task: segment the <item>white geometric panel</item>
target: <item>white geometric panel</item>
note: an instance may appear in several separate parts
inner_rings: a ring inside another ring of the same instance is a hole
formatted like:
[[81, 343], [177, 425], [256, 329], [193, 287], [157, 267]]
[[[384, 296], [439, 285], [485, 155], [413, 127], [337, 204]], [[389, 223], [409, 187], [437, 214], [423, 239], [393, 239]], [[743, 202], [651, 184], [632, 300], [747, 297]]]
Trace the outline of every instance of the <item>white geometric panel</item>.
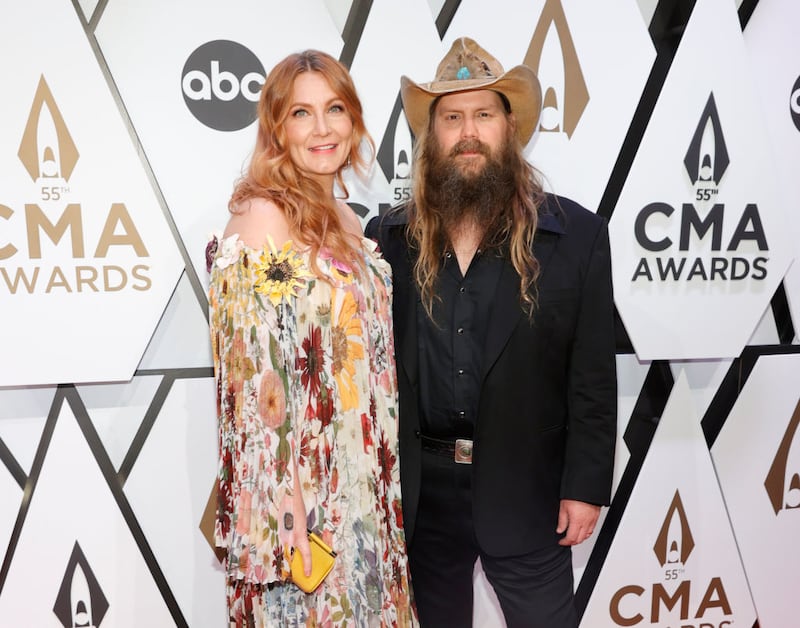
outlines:
[[430, 8], [431, 14], [435, 19], [439, 14], [444, 5], [446, 0], [428, 0], [428, 4]]
[[765, 345], [780, 344], [780, 339], [773, 310], [770, 304], [767, 305], [761, 317], [752, 334], [748, 340], [746, 345]]
[[14, 70], [5, 77], [4, 93], [15, 97], [0, 100], [0, 170], [5, 176], [0, 198], [0, 261], [0, 309], [4, 312], [0, 343], [15, 360], [0, 362], [0, 381], [5, 385], [34, 385], [64, 382], [125, 380], [131, 376], [182, 269], [173, 237], [122, 118], [72, 5], [62, 2], [23, 3], [4, 14], [0, 26], [0, 51], [4, 58], [15, 58]]
[[23, 497], [23, 489], [17, 482], [14, 477], [5, 466], [0, 465], [0, 500], [2, 500], [3, 507], [0, 511], [0, 548], [7, 548], [16, 522]]
[[139, 365], [139, 369], [172, 369], [177, 368], [212, 367], [212, 360], [208, 321], [193, 289], [187, 274], [183, 274], [167, 306]]
[[483, 628], [505, 628], [506, 624], [499, 601], [484, 572], [479, 559], [476, 563], [473, 576], [474, 590], [473, 626]]
[[658, 0], [638, 0], [637, 4], [638, 4], [643, 16], [645, 23], [649, 25], [652, 19], [658, 4]]
[[21, 388], [0, 389], [0, 437], [26, 475], [30, 472], [32, 463], [42, 435], [42, 430], [51, 407], [56, 389], [51, 387], [33, 388]]
[[98, 0], [79, 0], [79, 5], [82, 13], [86, 22], [88, 22], [91, 20], [92, 16], [98, 5]]
[[584, 628], [634, 626], [643, 627], [692, 626], [752, 626], [756, 616], [721, 494], [685, 375], [681, 373], [676, 381], [624, 512], [601, 573], [593, 591], [581, 623]]
[[788, 209], [786, 213], [795, 260], [785, 276], [784, 284], [796, 333], [795, 342], [800, 335], [800, 253], [800, 177], [796, 176], [797, 166], [800, 161], [800, 55], [800, 39], [797, 35], [797, 28], [800, 23], [800, 4], [793, 0], [775, 0], [758, 3], [744, 31], [744, 39], [763, 113], [762, 117], [775, 155], [773, 163], [779, 183], [777, 192], [784, 206]]
[[76, 387], [85, 406], [90, 419], [102, 442], [103, 446], [115, 469], [119, 471], [145, 418], [163, 378], [159, 376], [135, 376], [130, 382], [124, 383], [97, 384]]
[[712, 448], [712, 456], [759, 616], [760, 628], [781, 628], [797, 625], [797, 593], [800, 588], [800, 502], [800, 355], [763, 355], [758, 359]]
[[225, 592], [224, 572], [198, 527], [216, 476], [217, 460], [217, 442], [215, 390], [213, 378], [179, 379], [174, 382], [131, 472], [125, 485], [126, 494], [189, 626], [211, 628], [225, 624]]
[[[151, 627], [176, 625], [149, 568], [109, 484], [116, 476], [106, 477], [77, 422], [69, 403], [63, 402], [27, 509], [22, 531], [14, 548], [9, 571], [0, 596], [0, 615], [7, 626], [59, 626], [90, 625], [99, 628], [141, 626], [143, 617]], [[36, 582], [36, 596], [32, 597], [32, 582]], [[85, 608], [85, 616], [78, 611]]]
[[682, 371], [685, 375], [686, 379], [693, 397], [694, 406], [699, 416], [703, 416], [730, 368], [732, 360], [728, 359], [720, 360], [699, 360], [671, 361], [670, 366], [673, 376], [676, 380]]
[[352, 0], [324, 0], [327, 6], [331, 16], [337, 27], [340, 33], [342, 33], [348, 17], [352, 4]]
[[747, 57], [735, 8], [729, 0], [707, 0], [696, 3], [612, 218], [610, 232], [616, 303], [640, 359], [694, 359], [736, 357], [741, 352], [791, 262], [793, 246], [786, 228], [786, 209], [777, 191], [773, 159], [755, 89], [746, 71]]
[[0, 457], [0, 504], [4, 504], [0, 511], [0, 548], [8, 547], [23, 501], [24, 484], [30, 472], [35, 455], [42, 439], [43, 429], [53, 401], [55, 388], [43, 387], [36, 389], [18, 388], [0, 389], [0, 446], [8, 452]]
[[[307, 48], [319, 48], [338, 58], [343, 42], [323, 0], [249, 0], [222, 5], [214, 0], [174, 0], [167, 6], [159, 0], [144, 0], [133, 3], [112, 2], [107, 5], [96, 32], [97, 38], [200, 281], [207, 285], [204, 254], [208, 233], [224, 227], [228, 219], [227, 205], [235, 181], [242, 173], [256, 139], [256, 126], [253, 122], [237, 130], [219, 130], [229, 115], [237, 115], [247, 106], [254, 113], [260, 85], [273, 65], [290, 53]], [[210, 126], [197, 117], [202, 110], [222, 123]]]
[[617, 437], [614, 464], [614, 471], [612, 483], [612, 496], [616, 491], [630, 458], [630, 452], [624, 440], [625, 432], [637, 403], [642, 393], [644, 384], [651, 367], [650, 363], [639, 361], [634, 354], [620, 354], [616, 356], [617, 380]]
[[407, 0], [400, 9], [393, 3], [373, 3], [351, 67], [351, 72], [363, 106], [365, 123], [373, 138], [378, 154], [365, 186], [352, 172], [348, 171], [345, 181], [353, 202], [361, 205], [369, 211], [383, 209], [404, 199], [410, 189], [408, 175], [412, 149], [411, 134], [403, 112], [400, 108], [400, 77], [405, 74], [415, 80], [426, 81], [430, 79], [439, 60], [446, 52], [435, 28], [435, 21], [425, 0]]
[[464, 0], [448, 32], [447, 41], [467, 33], [500, 60], [506, 70], [524, 62], [538, 74], [543, 94], [543, 111], [538, 131], [526, 149], [527, 158], [544, 174], [546, 189], [572, 198], [593, 211], [597, 209], [655, 57], [655, 50], [635, 0], [627, 0], [611, 3], [589, 3], [572, 0], [504, 0], [493, 4], [494, 9], [510, 18], [501, 29], [485, 18], [486, 4], [478, 0]]

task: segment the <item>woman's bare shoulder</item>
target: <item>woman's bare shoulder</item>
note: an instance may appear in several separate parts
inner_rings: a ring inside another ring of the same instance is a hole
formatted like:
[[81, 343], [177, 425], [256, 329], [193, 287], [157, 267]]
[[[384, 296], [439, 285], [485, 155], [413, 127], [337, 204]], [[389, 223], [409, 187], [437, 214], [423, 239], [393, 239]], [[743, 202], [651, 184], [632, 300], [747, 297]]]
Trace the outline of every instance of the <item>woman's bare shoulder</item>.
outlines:
[[289, 228], [284, 212], [272, 201], [262, 198], [253, 198], [242, 202], [232, 211], [223, 236], [225, 238], [237, 233], [240, 240], [248, 247], [257, 249], [263, 247], [267, 242], [268, 235], [278, 247], [291, 238]]

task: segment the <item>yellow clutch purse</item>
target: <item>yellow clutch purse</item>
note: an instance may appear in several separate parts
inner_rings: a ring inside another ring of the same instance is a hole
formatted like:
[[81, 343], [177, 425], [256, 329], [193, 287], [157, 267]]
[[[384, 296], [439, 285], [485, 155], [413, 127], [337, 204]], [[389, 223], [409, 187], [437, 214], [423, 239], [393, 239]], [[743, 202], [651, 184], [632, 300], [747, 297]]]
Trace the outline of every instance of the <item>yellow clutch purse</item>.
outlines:
[[321, 583], [331, 570], [334, 564], [336, 552], [322, 541], [315, 533], [308, 531], [312, 563], [312, 571], [309, 577], [304, 576], [302, 557], [299, 551], [293, 551], [291, 562], [291, 571], [292, 581], [300, 588], [307, 593], [313, 592]]

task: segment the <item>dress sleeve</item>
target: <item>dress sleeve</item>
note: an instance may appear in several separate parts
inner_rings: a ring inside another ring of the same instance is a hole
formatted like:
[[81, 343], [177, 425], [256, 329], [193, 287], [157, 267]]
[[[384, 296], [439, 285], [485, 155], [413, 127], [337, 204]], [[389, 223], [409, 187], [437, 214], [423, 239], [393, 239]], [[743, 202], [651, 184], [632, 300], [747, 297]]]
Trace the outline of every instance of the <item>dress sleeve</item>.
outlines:
[[290, 535], [284, 527], [284, 515], [292, 509], [294, 435], [291, 403], [288, 396], [289, 382], [293, 377], [296, 326], [290, 302], [284, 300], [277, 303], [256, 291], [258, 256], [240, 248], [234, 261], [225, 258], [222, 246], [211, 269], [209, 293], [209, 320], [216, 387], [219, 436], [218, 496], [215, 530], [216, 544], [226, 550], [228, 577], [254, 583], [265, 583], [287, 579], [289, 568], [286, 553], [290, 545]]

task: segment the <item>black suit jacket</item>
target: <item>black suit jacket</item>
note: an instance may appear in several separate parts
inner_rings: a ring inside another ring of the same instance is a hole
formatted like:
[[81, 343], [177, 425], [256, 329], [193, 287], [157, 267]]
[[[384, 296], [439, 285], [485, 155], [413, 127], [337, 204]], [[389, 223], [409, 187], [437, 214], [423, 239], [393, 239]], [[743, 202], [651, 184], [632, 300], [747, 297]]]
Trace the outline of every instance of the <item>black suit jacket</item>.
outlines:
[[[476, 537], [483, 551], [494, 556], [520, 555], [555, 542], [559, 501], [564, 498], [602, 505], [609, 504], [616, 433], [616, 373], [612, 286], [607, 221], [568, 199], [549, 195], [541, 208], [533, 252], [541, 265], [536, 308], [531, 319], [520, 308], [519, 276], [506, 260], [494, 297], [486, 343], [478, 414], [475, 427], [472, 473], [473, 514]], [[418, 392], [417, 323], [418, 292], [412, 274], [414, 258], [406, 239], [407, 218], [402, 208], [370, 221], [365, 233], [376, 240], [393, 270], [394, 286], [393, 309], [399, 393], [400, 466], [405, 530], [408, 543], [412, 545], [421, 478], [420, 411]]]

